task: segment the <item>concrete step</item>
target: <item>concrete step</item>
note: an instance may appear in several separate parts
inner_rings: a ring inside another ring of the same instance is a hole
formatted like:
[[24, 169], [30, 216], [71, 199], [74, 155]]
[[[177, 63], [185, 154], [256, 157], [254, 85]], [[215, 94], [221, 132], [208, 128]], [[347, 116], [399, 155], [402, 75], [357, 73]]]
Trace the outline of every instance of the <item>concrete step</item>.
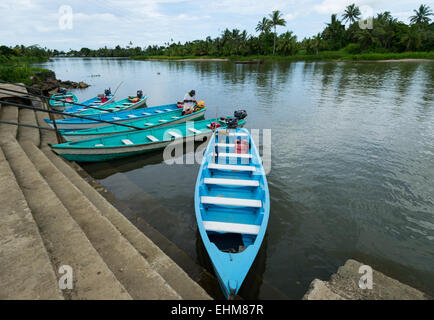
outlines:
[[[1, 110], [0, 119], [3, 120], [15, 122], [18, 122], [18, 108], [13, 106], [6, 105], [2, 104], [4, 105], [1, 105]], [[10, 135], [14, 138], [16, 138], [18, 130], [18, 127], [15, 125], [0, 123], [0, 137], [3, 137], [7, 135]]]
[[134, 299], [180, 299], [181, 297], [151, 266], [146, 260], [131, 244], [89, 200], [86, 192], [86, 196], [48, 159], [44, 153], [29, 141], [25, 141], [21, 144], [30, 159], [68, 210], [71, 215], [83, 230], [87, 237], [115, 275]]
[[168, 284], [180, 294], [185, 299], [211, 299], [204, 289], [201, 287], [186, 274], [182, 268], [169, 257], [145, 235], [139, 230], [121, 213], [96, 190], [89, 184], [64, 160], [55, 154], [50, 149], [46, 148], [42, 150], [55, 166], [80, 190], [119, 231], [146, 259], [155, 270], [166, 280]]
[[[40, 147], [47, 147], [49, 142], [53, 144], [57, 143], [56, 136], [55, 132], [53, 131], [44, 130], [40, 130]], [[35, 112], [37, 122], [39, 126], [49, 128], [51, 127], [44, 121], [44, 118], [49, 118], [48, 113], [40, 112]], [[39, 103], [33, 102], [33, 105], [42, 108], [43, 106], [42, 102]]]
[[59, 289], [58, 282], [49, 257], [44, 245], [37, 226], [23, 194], [5, 157], [0, 147], [0, 201], [1, 205], [0, 216], [0, 300], [11, 299], [24, 299], [28, 300], [43, 299], [63, 299], [63, 295]]
[[38, 171], [15, 139], [0, 140], [0, 144], [18, 183], [21, 188], [36, 222], [43, 241], [55, 270], [59, 270], [60, 265], [70, 265], [73, 270], [73, 289], [62, 290], [64, 297], [68, 299], [131, 299], [131, 297], [116, 278], [113, 273], [107, 266], [68, 211]]
[[316, 279], [311, 283], [308, 291], [303, 298], [305, 300], [425, 300], [433, 298], [420, 291], [385, 275], [377, 270], [372, 269], [372, 288], [363, 289], [359, 287], [360, 278], [367, 272], [363, 270], [359, 274], [360, 268], [365, 264], [352, 259], [348, 259], [344, 266], [339, 267], [338, 271], [332, 275], [329, 281], [323, 281]]
[[[18, 129], [18, 138], [19, 142], [29, 140], [38, 147], [40, 143], [40, 129], [35, 128], [20, 126]], [[36, 118], [35, 111], [28, 109], [19, 109], [19, 122], [21, 123], [33, 125], [38, 125]]]

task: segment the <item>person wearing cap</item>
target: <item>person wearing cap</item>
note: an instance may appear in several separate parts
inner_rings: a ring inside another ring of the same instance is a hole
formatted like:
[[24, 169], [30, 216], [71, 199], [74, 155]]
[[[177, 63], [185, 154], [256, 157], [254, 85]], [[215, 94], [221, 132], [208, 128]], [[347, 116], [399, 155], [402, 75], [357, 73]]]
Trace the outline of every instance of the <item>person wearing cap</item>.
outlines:
[[185, 94], [183, 102], [184, 107], [183, 110], [184, 113], [188, 111], [194, 111], [194, 108], [196, 104], [196, 101], [195, 90], [191, 90], [191, 91]]

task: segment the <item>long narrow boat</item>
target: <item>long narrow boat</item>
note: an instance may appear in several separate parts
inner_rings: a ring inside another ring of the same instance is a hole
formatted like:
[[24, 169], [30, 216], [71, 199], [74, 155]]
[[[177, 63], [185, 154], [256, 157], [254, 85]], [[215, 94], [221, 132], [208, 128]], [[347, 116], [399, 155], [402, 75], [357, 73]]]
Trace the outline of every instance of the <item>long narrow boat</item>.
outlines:
[[[136, 127], [136, 128], [147, 129], [178, 124], [203, 118], [205, 113], [206, 109], [201, 109], [198, 111], [186, 115], [182, 115], [182, 108], [175, 111], [159, 114], [136, 120], [131, 120], [127, 122], [124, 122], [124, 124]], [[84, 130], [73, 131], [69, 130], [60, 132], [66, 141], [79, 141], [89, 139], [98, 138], [110, 135], [131, 132], [136, 131], [136, 129], [126, 127], [117, 125], [109, 125], [105, 126]]]
[[265, 234], [269, 218], [270, 204], [268, 185], [260, 156], [256, 147], [247, 129], [238, 128], [225, 130], [218, 129], [211, 139], [206, 150], [197, 178], [195, 192], [195, 209], [198, 228], [223, 292], [228, 299], [233, 298], [238, 292], [259, 250]]
[[75, 94], [71, 92], [67, 92], [62, 90], [61, 92], [53, 94], [50, 99], [49, 102], [50, 106], [54, 109], [58, 111], [62, 111], [74, 105], [71, 103], [78, 103], [78, 99]]
[[[153, 107], [144, 108], [124, 111], [119, 112], [105, 113], [98, 113], [100, 114], [85, 116], [96, 120], [91, 120], [79, 118], [69, 118], [60, 120], [56, 120], [56, 125], [59, 130], [80, 130], [94, 128], [109, 125], [106, 123], [98, 121], [99, 120], [109, 121], [115, 123], [122, 123], [130, 121], [134, 119], [138, 119], [148, 117], [154, 115], [166, 113], [171, 112], [178, 110], [177, 104], [170, 104], [168, 105], [164, 105]], [[54, 123], [48, 119], [44, 119], [52, 128]]]
[[112, 94], [110, 90], [105, 90], [105, 93], [92, 98], [80, 103], [80, 105], [72, 105], [72, 106], [63, 112], [67, 113], [71, 113], [71, 114], [84, 111], [87, 110], [92, 110], [92, 108], [86, 108], [85, 106], [95, 107], [100, 108], [104, 106], [113, 102], [114, 100], [114, 94]]
[[146, 104], [147, 96], [143, 96], [140, 98], [133, 98], [135, 99], [128, 98], [118, 101], [107, 104], [103, 106], [98, 106], [98, 109], [87, 108], [83, 107], [82, 110], [77, 110], [79, 111], [74, 114], [86, 116], [89, 115], [93, 115], [102, 113], [117, 112], [123, 111], [140, 108]]
[[[141, 130], [129, 133], [113, 135], [101, 138], [91, 139], [81, 141], [64, 143], [51, 146], [55, 152], [68, 160], [82, 162], [95, 162], [108, 160], [130, 156], [165, 148], [166, 146], [175, 141], [179, 142], [188, 141], [197, 141], [200, 137], [212, 135], [212, 123], [216, 123], [216, 119], [204, 120], [184, 123], [172, 126]], [[219, 120], [220, 126], [225, 126], [225, 123]], [[240, 124], [244, 124], [244, 120], [241, 120]]]

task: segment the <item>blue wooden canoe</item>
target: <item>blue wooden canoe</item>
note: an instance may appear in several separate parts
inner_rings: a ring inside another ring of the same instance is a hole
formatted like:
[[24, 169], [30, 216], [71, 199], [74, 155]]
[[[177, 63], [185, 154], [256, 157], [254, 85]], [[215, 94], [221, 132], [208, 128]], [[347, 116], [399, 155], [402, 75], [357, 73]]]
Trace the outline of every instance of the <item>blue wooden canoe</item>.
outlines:
[[[269, 218], [270, 204], [268, 185], [259, 153], [247, 129], [238, 128], [226, 130], [219, 129], [212, 137], [205, 152], [203, 161], [198, 174], [195, 191], [195, 210], [198, 227], [200, 234], [211, 261], [222, 290], [227, 299], [231, 299], [237, 294], [259, 250], [265, 234]], [[236, 143], [243, 139], [249, 149], [243, 153], [237, 152]]]
[[85, 106], [95, 107], [100, 108], [104, 106], [113, 102], [114, 101], [114, 97], [113, 93], [108, 95], [104, 95], [104, 97], [108, 99], [107, 100], [103, 102], [103, 100], [106, 100], [98, 96], [79, 103], [81, 105], [73, 105], [65, 111], [63, 112], [68, 113], [74, 113], [81, 112], [87, 110], [93, 110], [90, 108], [86, 108]]
[[[105, 126], [110, 124], [97, 121], [102, 120], [109, 121], [115, 123], [121, 123], [129, 121], [136, 119], [148, 117], [154, 115], [166, 113], [171, 112], [178, 110], [177, 105], [175, 104], [170, 104], [168, 105], [164, 105], [153, 107], [144, 108], [124, 111], [119, 112], [105, 113], [101, 113], [94, 115], [86, 115], [86, 117], [96, 120], [91, 120], [73, 117], [56, 121], [57, 128], [60, 130], [80, 130], [93, 128]], [[53, 126], [52, 122], [48, 119], [44, 119], [52, 128]]]
[[[175, 111], [163, 113], [135, 120], [124, 122], [124, 124], [136, 127], [136, 128], [147, 129], [178, 124], [203, 118], [206, 110], [205, 108], [190, 114], [182, 115], [182, 108]], [[136, 129], [126, 127], [117, 125], [108, 125], [106, 126], [83, 130], [71, 131], [73, 130], [60, 131], [64, 139], [69, 142], [72, 141], [79, 141], [89, 139], [98, 138], [110, 135], [131, 132], [136, 131]]]
[[[191, 141], [202, 141], [202, 136], [209, 136], [212, 134], [211, 123], [216, 121], [216, 119], [204, 120], [151, 129], [139, 130], [132, 132], [122, 134], [112, 135], [100, 138], [64, 143], [51, 146], [53, 151], [65, 158], [72, 161], [85, 162], [94, 162], [103, 161], [130, 156], [157, 150], [164, 148], [175, 140], [180, 142]], [[244, 124], [245, 120], [241, 120], [240, 125]], [[226, 124], [221, 123], [222, 127]]]
[[49, 101], [50, 106], [54, 109], [58, 111], [62, 111], [74, 105], [70, 103], [78, 103], [78, 99], [74, 93], [70, 92], [61, 92], [52, 95]]

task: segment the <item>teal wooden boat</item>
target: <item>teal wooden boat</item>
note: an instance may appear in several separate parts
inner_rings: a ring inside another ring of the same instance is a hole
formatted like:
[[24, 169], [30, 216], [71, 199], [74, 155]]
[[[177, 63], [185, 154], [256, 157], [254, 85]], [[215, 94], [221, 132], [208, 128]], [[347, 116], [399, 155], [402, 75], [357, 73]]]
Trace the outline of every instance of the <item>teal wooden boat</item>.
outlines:
[[[135, 155], [165, 148], [168, 145], [174, 141], [194, 141], [204, 136], [210, 136], [213, 132], [212, 127], [212, 123], [216, 123], [216, 119], [204, 120], [184, 123], [171, 126], [163, 127], [152, 129], [138, 130], [134, 132], [112, 135], [100, 138], [64, 143], [51, 146], [52, 150], [68, 160], [80, 162], [94, 162], [103, 161]], [[226, 127], [226, 121], [222, 118], [217, 121], [222, 127]], [[240, 120], [239, 125], [243, 125], [246, 120]]]
[[237, 129], [218, 129], [211, 139], [205, 152], [202, 164], [197, 178], [195, 192], [195, 210], [198, 228], [202, 239], [225, 297], [230, 300], [237, 294], [257, 255], [265, 235], [269, 218], [270, 202], [268, 186], [260, 155], [248, 130], [237, 127]]
[[63, 112], [70, 114], [81, 112], [87, 110], [92, 110], [92, 108], [86, 108], [85, 106], [95, 107], [100, 108], [109, 104], [113, 102], [114, 102], [114, 94], [112, 94], [110, 89], [106, 89], [103, 94], [101, 94], [97, 96], [87, 100], [79, 103], [79, 105], [74, 105], [70, 107], [66, 110]]
[[[123, 122], [123, 124], [132, 126], [143, 129], [147, 129], [178, 124], [203, 118], [205, 113], [206, 109], [200, 109], [199, 111], [182, 116], [182, 108], [171, 112], [159, 114], [136, 120], [132, 120], [127, 122]], [[60, 132], [65, 140], [69, 142], [103, 137], [105, 136], [136, 131], [136, 129], [126, 127], [117, 125], [109, 125], [105, 126], [84, 130], [78, 130], [74, 131], [68, 130]]]
[[85, 116], [98, 114], [102, 113], [117, 112], [140, 108], [146, 104], [147, 96], [143, 96], [140, 98], [134, 98], [138, 100], [136, 101], [130, 98], [128, 98], [100, 106], [98, 106], [98, 109], [94, 109], [90, 108], [82, 107], [82, 109], [78, 109], [74, 114], [81, 115]]
[[71, 92], [66, 92], [64, 89], [60, 92], [52, 95], [50, 100], [49, 101], [50, 106], [55, 110], [60, 111], [62, 111], [74, 105], [72, 104], [74, 103], [78, 103], [78, 99], [75, 94]]
[[[115, 123], [124, 123], [136, 119], [145, 118], [154, 115], [172, 112], [179, 109], [176, 104], [170, 104], [168, 105], [164, 105], [137, 109], [110, 113], [109, 112], [86, 116], [88, 119], [74, 117], [60, 120], [56, 120], [56, 125], [59, 130], [81, 130], [105, 126], [109, 124], [99, 121], [100, 120], [109, 121]], [[49, 119], [45, 119], [43, 120], [54, 129], [54, 123]]]

